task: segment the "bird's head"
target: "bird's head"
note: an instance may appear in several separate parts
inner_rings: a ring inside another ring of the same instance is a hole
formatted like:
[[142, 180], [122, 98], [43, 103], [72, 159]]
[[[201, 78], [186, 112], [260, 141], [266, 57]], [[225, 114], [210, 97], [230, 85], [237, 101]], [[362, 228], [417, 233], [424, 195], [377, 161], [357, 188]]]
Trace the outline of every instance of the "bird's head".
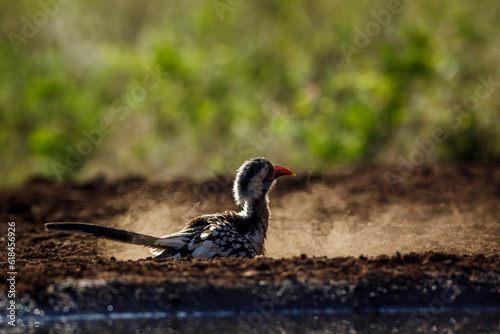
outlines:
[[276, 179], [281, 176], [287, 175], [296, 176], [293, 172], [286, 168], [279, 166], [275, 166], [266, 159], [261, 157], [262, 158], [254, 158], [246, 161], [238, 170], [233, 189], [235, 200], [238, 205], [243, 205], [259, 198], [264, 198]]

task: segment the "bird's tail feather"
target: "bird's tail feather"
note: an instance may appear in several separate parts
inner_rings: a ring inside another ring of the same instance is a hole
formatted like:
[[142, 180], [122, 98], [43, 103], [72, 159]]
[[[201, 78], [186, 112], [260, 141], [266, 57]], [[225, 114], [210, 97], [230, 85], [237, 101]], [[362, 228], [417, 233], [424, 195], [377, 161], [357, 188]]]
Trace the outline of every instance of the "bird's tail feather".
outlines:
[[73, 232], [91, 235], [96, 237], [110, 239], [116, 241], [151, 247], [155, 247], [157, 246], [156, 242], [158, 238], [142, 234], [104, 226], [84, 223], [79, 223], [64, 222], [60, 223], [46, 223], [45, 226], [47, 231]]

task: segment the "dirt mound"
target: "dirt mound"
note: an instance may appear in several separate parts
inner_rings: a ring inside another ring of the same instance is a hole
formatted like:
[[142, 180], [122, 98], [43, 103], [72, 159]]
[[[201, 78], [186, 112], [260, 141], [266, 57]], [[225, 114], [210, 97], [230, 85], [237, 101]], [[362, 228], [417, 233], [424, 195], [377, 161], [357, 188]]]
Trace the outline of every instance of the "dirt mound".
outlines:
[[[366, 310], [383, 307], [413, 307], [428, 306], [437, 299], [442, 305], [499, 307], [500, 281], [500, 169], [496, 166], [444, 166], [417, 170], [405, 178], [389, 179], [400, 172], [396, 169], [365, 167], [319, 175], [307, 175], [281, 180], [271, 195], [272, 220], [267, 243], [268, 257], [258, 259], [154, 260], [144, 248], [94, 239], [77, 234], [44, 232], [43, 223], [51, 221], [80, 221], [119, 227], [158, 236], [176, 231], [189, 219], [197, 215], [237, 208], [231, 197], [231, 178], [223, 177], [205, 182], [182, 180], [152, 182], [141, 178], [130, 178], [111, 181], [99, 178], [83, 184], [68, 182], [58, 184], [34, 178], [20, 188], [0, 191], [0, 220], [16, 222], [16, 290], [26, 307], [23, 312], [30, 315], [35, 306], [47, 313], [101, 312], [139, 310], [241, 310], [258, 309], [258, 304], [270, 302], [274, 311], [292, 308], [348, 308], [352, 310]], [[0, 304], [6, 302], [7, 281], [2, 279]], [[0, 262], [5, 269], [7, 265], [5, 256]], [[6, 227], [0, 239], [6, 241]]]

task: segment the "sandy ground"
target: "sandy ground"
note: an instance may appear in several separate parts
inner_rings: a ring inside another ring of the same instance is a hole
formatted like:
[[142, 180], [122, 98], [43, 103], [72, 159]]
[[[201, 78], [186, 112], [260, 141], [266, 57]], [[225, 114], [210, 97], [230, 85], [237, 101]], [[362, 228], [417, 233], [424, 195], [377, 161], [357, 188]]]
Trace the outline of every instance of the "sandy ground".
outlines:
[[[294, 309], [348, 309], [355, 312], [376, 311], [384, 307], [444, 307], [500, 308], [500, 165], [472, 166], [461, 165], [418, 169], [403, 179], [397, 168], [363, 167], [335, 171], [322, 175], [302, 175], [281, 179], [271, 195], [272, 220], [266, 245], [267, 257], [258, 259], [154, 260], [146, 248], [95, 239], [77, 234], [45, 232], [42, 223], [53, 221], [71, 221], [88, 222], [124, 228], [143, 233], [159, 236], [174, 232], [196, 215], [237, 208], [231, 197], [232, 178], [224, 177], [204, 182], [182, 179], [166, 181], [150, 181], [135, 177], [109, 181], [100, 177], [83, 184], [68, 182], [58, 184], [35, 178], [20, 188], [0, 191], [0, 222], [16, 222], [16, 297], [20, 315], [42, 314], [103, 313], [130, 311], [208, 311], [219, 310], [272, 312]], [[6, 305], [7, 279], [0, 280], [0, 304]], [[6, 245], [7, 225], [2, 223], [1, 242]], [[7, 267], [7, 256], [3, 255], [0, 261], [3, 269]], [[422, 320], [426, 316], [417, 312], [414, 321]]]

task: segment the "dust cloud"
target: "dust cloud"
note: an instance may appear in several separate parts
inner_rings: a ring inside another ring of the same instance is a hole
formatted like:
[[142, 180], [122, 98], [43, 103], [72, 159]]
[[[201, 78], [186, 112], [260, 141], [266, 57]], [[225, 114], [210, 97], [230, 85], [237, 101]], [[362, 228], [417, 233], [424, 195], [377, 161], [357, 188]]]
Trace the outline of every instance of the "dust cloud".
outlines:
[[500, 233], [498, 219], [487, 215], [479, 208], [473, 212], [461, 212], [456, 205], [443, 206], [438, 203], [434, 205], [416, 204], [406, 202], [377, 205], [370, 203], [370, 194], [364, 195], [366, 201], [361, 201], [361, 207], [353, 209], [342, 195], [342, 190], [330, 189], [321, 185], [315, 185], [312, 191], [292, 194], [285, 205], [274, 211], [272, 227], [269, 234], [267, 245], [268, 255], [274, 257], [288, 257], [303, 253], [309, 255], [334, 257], [339, 256], [373, 256], [385, 254], [392, 255], [396, 253], [421, 252], [432, 250], [461, 254], [471, 254], [480, 253], [487, 254], [500, 253], [499, 241]]
[[[458, 193], [453, 184], [457, 180], [446, 178], [439, 183], [429, 179], [423, 185], [420, 179], [415, 179], [416, 189], [411, 181], [403, 193], [393, 193], [386, 189], [380, 180], [380, 174], [372, 174], [367, 177], [360, 177], [356, 174], [348, 175], [331, 182], [316, 181], [310, 182], [305, 179], [295, 178], [280, 182], [270, 196], [272, 216], [266, 244], [266, 256], [276, 258], [297, 256], [304, 253], [310, 256], [375, 256], [383, 254], [392, 255], [396, 253], [420, 252], [432, 250], [463, 254], [500, 254], [500, 211], [497, 197], [485, 202], [486, 193], [481, 194], [481, 185], [471, 183], [472, 189], [462, 189], [464, 193]], [[161, 236], [178, 231], [191, 219], [199, 215], [238, 209], [231, 197], [231, 188], [225, 187], [215, 196], [208, 196], [200, 200], [185, 192], [172, 190], [154, 198], [144, 190], [129, 194], [131, 204], [127, 213], [106, 225], [155, 236]], [[121, 260], [145, 258], [151, 256], [147, 248], [101, 240], [99, 244], [104, 256], [112, 256]], [[299, 182], [300, 186], [294, 186], [294, 182]]]
[[[196, 216], [195, 211], [198, 204], [194, 203], [190, 204], [177, 203], [173, 204], [169, 201], [160, 204], [150, 200], [144, 201], [139, 194], [133, 194], [137, 197], [137, 202], [131, 205], [127, 213], [123, 216], [115, 218], [112, 223], [106, 225], [130, 231], [158, 237], [179, 231], [188, 221]], [[99, 239], [99, 250], [106, 256], [113, 256], [119, 260], [135, 260], [148, 257], [153, 256], [147, 247], [139, 246]]]

